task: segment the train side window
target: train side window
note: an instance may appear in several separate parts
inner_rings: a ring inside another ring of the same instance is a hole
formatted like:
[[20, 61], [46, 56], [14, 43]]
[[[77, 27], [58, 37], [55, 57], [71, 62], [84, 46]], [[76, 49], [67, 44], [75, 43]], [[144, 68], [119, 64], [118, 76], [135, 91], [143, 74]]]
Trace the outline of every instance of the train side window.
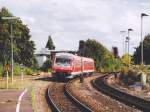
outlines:
[[91, 62], [84, 61], [84, 65], [93, 66], [95, 65], [93, 64], [95, 63]]
[[74, 64], [76, 67], [80, 67], [81, 65], [81, 64], [79, 60], [75, 60]]

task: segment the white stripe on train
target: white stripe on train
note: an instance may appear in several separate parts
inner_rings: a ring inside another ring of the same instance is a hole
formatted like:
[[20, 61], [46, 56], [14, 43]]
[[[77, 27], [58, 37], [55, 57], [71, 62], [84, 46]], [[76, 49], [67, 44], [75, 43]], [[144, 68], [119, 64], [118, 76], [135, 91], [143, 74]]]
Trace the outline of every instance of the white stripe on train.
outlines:
[[[75, 75], [83, 73], [81, 72], [81, 71], [77, 72], [71, 72], [71, 75]], [[95, 71], [93, 70], [87, 70], [82, 72], [84, 73], [90, 73]]]

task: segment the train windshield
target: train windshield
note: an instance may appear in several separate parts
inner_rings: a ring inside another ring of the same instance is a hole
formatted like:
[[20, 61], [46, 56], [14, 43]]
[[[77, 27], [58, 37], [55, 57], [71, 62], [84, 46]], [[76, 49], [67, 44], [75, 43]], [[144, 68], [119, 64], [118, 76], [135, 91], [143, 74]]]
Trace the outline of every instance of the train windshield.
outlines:
[[71, 62], [71, 59], [63, 58], [56, 58], [56, 64], [62, 66], [69, 66]]

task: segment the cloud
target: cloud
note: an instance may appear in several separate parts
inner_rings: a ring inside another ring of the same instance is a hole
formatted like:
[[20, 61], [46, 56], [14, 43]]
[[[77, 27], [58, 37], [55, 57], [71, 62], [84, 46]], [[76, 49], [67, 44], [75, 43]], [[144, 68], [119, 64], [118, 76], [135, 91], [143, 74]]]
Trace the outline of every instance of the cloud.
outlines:
[[[44, 48], [49, 35], [51, 35], [53, 39], [57, 49], [73, 49], [73, 50], [78, 48], [78, 43], [81, 39], [85, 40], [89, 38], [95, 39], [102, 43], [105, 46], [111, 50], [111, 46], [117, 46], [121, 54], [122, 48], [122, 36], [120, 33], [121, 30], [126, 30], [126, 32], [128, 28], [132, 28], [135, 30], [131, 34], [131, 54], [134, 50], [133, 47], [138, 46], [140, 39], [140, 13], [143, 12], [150, 14], [150, 4], [149, 0], [142, 0], [144, 1], [136, 0], [104, 0], [55, 0], [27, 0], [29, 1], [23, 0], [0, 0], [0, 7], [4, 6], [8, 8], [15, 16], [20, 16], [24, 23], [28, 25], [31, 30], [32, 39], [35, 41], [37, 49]], [[150, 19], [144, 18], [144, 35], [148, 33], [150, 28]]]

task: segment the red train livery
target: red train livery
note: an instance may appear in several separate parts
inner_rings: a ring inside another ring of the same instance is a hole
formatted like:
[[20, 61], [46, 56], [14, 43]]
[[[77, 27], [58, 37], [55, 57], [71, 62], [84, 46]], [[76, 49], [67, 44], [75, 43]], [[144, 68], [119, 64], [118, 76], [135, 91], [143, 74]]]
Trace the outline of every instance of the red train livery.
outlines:
[[91, 74], [93, 73], [95, 69], [94, 64], [94, 60], [90, 58], [81, 57], [79, 56], [68, 53], [57, 53], [54, 60], [53, 67], [52, 66], [53, 71], [55, 74], [55, 75], [64, 77], [69, 78], [74, 78], [72, 77], [82, 74], [80, 73], [87, 74]]

